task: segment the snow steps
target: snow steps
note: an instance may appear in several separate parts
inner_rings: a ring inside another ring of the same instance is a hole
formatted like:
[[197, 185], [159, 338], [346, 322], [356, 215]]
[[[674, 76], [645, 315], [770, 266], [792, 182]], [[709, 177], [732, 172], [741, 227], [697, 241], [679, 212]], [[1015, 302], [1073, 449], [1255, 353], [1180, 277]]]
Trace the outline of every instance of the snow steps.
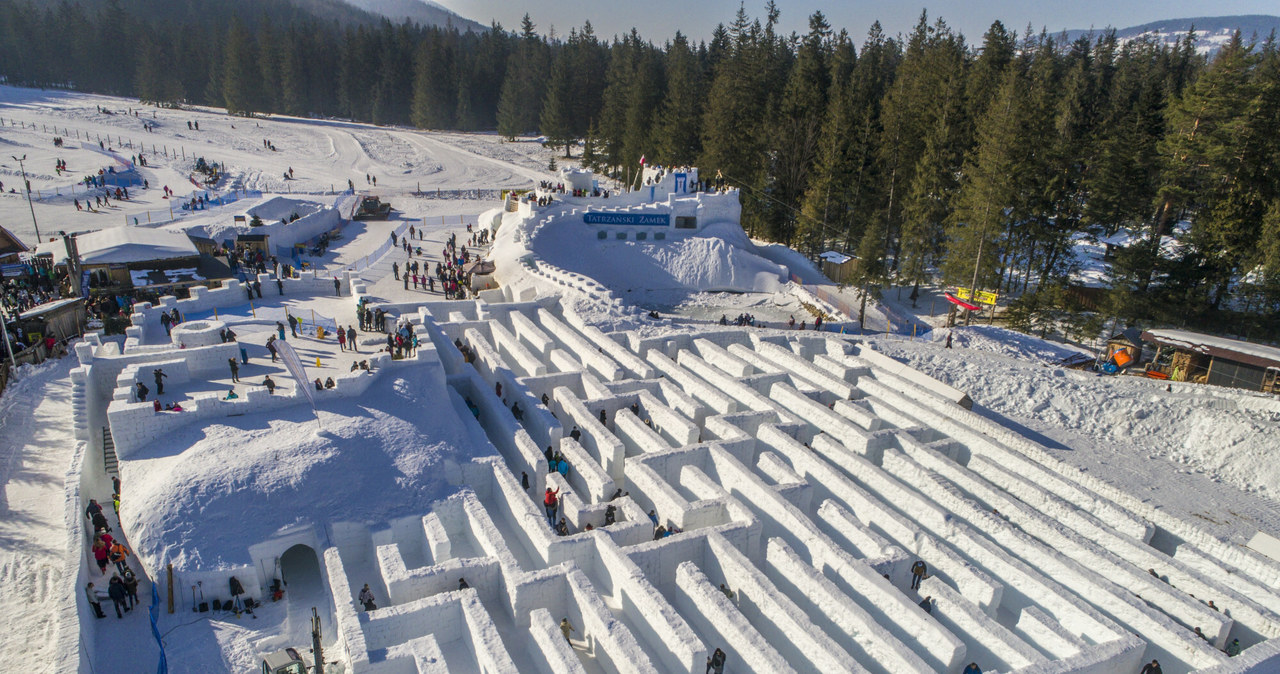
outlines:
[[86, 390], [86, 374], [79, 371], [83, 368], [78, 368], [71, 373], [72, 387], [73, 432], [76, 439], [84, 441], [89, 441], [89, 431]]
[[103, 444], [104, 468], [108, 474], [118, 476], [118, 460], [112, 435], [109, 427], [103, 426]]

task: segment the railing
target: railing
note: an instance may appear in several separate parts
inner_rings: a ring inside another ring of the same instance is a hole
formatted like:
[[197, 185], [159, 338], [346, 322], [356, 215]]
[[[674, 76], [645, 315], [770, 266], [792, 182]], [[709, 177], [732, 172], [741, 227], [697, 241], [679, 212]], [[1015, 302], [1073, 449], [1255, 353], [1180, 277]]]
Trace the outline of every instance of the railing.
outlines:
[[152, 592], [152, 599], [149, 611], [149, 617], [152, 634], [156, 641], [159, 649], [159, 655], [157, 667], [157, 674], [167, 674], [167, 658], [163, 640], [157, 626], [159, 603], [159, 597], [157, 588], [157, 584], [153, 581], [151, 586]]
[[[159, 210], [150, 210], [125, 214], [126, 225], [143, 226], [165, 224], [176, 220], [187, 214], [201, 213], [210, 209], [223, 207], [247, 198], [262, 198], [263, 192], [254, 190], [233, 190], [206, 200], [206, 208], [194, 211], [190, 210], [185, 206], [191, 199], [180, 200], [176, 197], [170, 197], [170, 204], [167, 209]], [[179, 204], [175, 209], [174, 203]], [[208, 192], [214, 194], [217, 192]]]

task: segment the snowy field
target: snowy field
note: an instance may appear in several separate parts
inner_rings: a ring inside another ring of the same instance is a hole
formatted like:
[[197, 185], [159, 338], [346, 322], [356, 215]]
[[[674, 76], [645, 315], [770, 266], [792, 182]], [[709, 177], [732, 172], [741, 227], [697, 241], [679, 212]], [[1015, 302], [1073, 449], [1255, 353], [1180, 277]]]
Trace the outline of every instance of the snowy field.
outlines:
[[[1276, 462], [1280, 402], [1240, 392], [1064, 370], [1056, 364], [1073, 349], [993, 327], [956, 328], [948, 350], [928, 293], [914, 307], [895, 293], [868, 305], [867, 338], [843, 316], [848, 335], [780, 330], [789, 317], [810, 321], [820, 274], [793, 250], [752, 241], [732, 226], [736, 194], [670, 197], [669, 210], [699, 215], [699, 231], [660, 240], [585, 224], [583, 212], [653, 213], [643, 196], [590, 200], [553, 195], [553, 204], [501, 215], [494, 247], [469, 247], [497, 262], [501, 288], [478, 301], [451, 301], [395, 278], [408, 259], [401, 251], [375, 256], [389, 236], [416, 226], [428, 265], [439, 261], [447, 236], [493, 225], [497, 203], [468, 193], [558, 180], [544, 171], [549, 153], [533, 142], [501, 143], [493, 135], [428, 133], [313, 120], [232, 118], [215, 110], [139, 110], [123, 99], [0, 87], [2, 223], [29, 241], [30, 215], [7, 156], [26, 152], [34, 189], [56, 191], [114, 160], [96, 149], [99, 134], [127, 160], [142, 142], [169, 147], [140, 170], [152, 186], [97, 214], [76, 211], [69, 194], [36, 202], [42, 232], [124, 226], [126, 219], [169, 209], [159, 185], [186, 197], [196, 154], [228, 165], [222, 190], [263, 190], [250, 202], [178, 217], [167, 228], [210, 233], [275, 193], [332, 205], [348, 179], [394, 203], [393, 220], [348, 223], [312, 278], [263, 283], [264, 296], [250, 306], [238, 284], [175, 304], [188, 318], [189, 337], [168, 338], [151, 306], [140, 306], [127, 341], [89, 338], [67, 359], [22, 372], [0, 399], [1, 604], [10, 618], [0, 656], [31, 671], [150, 671], [160, 651], [145, 617], [155, 584], [158, 628], [172, 671], [253, 671], [262, 656], [289, 645], [306, 652], [313, 606], [323, 622], [326, 660], [360, 672], [701, 672], [718, 647], [731, 671], [952, 672], [976, 661], [984, 672], [1132, 672], [1157, 657], [1166, 673], [1280, 670], [1280, 562], [1244, 545], [1258, 532], [1280, 537]], [[86, 499], [110, 503], [103, 428], [109, 426], [122, 477], [122, 515], [107, 515], [143, 576], [138, 610], [95, 620], [83, 596], [84, 581], [105, 582], [88, 552]], [[316, 315], [352, 325], [360, 298], [411, 324], [421, 344], [409, 358], [390, 360], [381, 331], [358, 330], [358, 353], [312, 336], [287, 336], [307, 374], [300, 383], [263, 346], [285, 315]], [[198, 610], [200, 600], [224, 599], [232, 575], [263, 605], [254, 616]], [[170, 374], [162, 398], [187, 410], [157, 413], [128, 394], [158, 366]], [[93, 134], [93, 147], [54, 148], [42, 124]], [[746, 311], [768, 328], [718, 326]], [[548, 521], [543, 489], [558, 489], [560, 510]], [[545, 447], [563, 454], [565, 473], [550, 471]], [[367, 582], [378, 607], [366, 612], [356, 598]], [[918, 588], [909, 568], [919, 560], [929, 568]], [[221, 343], [219, 327], [235, 329], [239, 343]], [[315, 392], [310, 380], [333, 378], [336, 387]], [[1233, 659], [1223, 652], [1235, 638], [1246, 651]], [[273, 579], [286, 582], [281, 601], [270, 598]], [[50, 169], [59, 157], [73, 170], [60, 177]], [[856, 307], [857, 291], [843, 290], [839, 300]], [[249, 358], [231, 381], [241, 345]]]
[[[343, 122], [276, 117], [255, 120], [233, 117], [213, 108], [165, 109], [138, 106], [136, 101], [52, 90], [39, 90], [0, 86], [0, 181], [5, 185], [0, 207], [5, 226], [28, 242], [35, 234], [22, 190], [19, 166], [10, 156], [27, 156], [25, 166], [33, 189], [45, 196], [34, 204], [42, 232], [93, 230], [123, 225], [149, 212], [155, 220], [168, 215], [172, 199], [165, 199], [161, 187], [169, 187], [178, 199], [206, 191], [190, 181], [197, 157], [226, 165], [226, 177], [215, 188], [220, 192], [235, 190], [318, 194], [346, 190], [350, 179], [359, 191], [374, 187], [366, 178], [377, 177], [377, 191], [382, 194], [528, 187], [541, 176], [552, 152], [533, 142], [501, 143], [495, 134], [437, 134]], [[147, 166], [138, 168], [151, 189], [130, 189], [130, 200], [117, 202], [97, 213], [75, 210], [71, 186], [89, 174], [115, 163], [97, 143], [127, 160], [145, 154]], [[63, 159], [69, 169], [58, 176], [54, 170], [56, 159]], [[53, 138], [64, 137], [64, 147], [54, 147]], [[187, 128], [188, 122], [199, 123], [199, 131]], [[294, 179], [283, 177], [293, 167]], [[265, 139], [275, 150], [262, 146]]]

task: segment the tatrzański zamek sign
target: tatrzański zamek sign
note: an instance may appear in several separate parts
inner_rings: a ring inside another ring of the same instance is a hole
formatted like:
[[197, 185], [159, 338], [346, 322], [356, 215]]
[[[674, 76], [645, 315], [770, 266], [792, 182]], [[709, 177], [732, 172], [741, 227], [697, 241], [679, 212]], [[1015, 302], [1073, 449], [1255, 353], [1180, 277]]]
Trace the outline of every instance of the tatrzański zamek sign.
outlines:
[[670, 226], [670, 214], [636, 213], [611, 213], [589, 212], [583, 215], [585, 224], [605, 225], [652, 226]]

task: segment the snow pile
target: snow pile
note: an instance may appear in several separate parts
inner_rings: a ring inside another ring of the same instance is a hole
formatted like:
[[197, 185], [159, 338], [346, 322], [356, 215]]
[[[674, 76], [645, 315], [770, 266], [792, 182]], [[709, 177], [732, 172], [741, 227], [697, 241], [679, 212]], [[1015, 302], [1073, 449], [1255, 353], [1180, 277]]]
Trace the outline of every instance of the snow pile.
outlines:
[[316, 202], [277, 196], [266, 200], [253, 207], [248, 209], [247, 213], [250, 217], [256, 216], [267, 222], [284, 219], [290, 219], [294, 216], [305, 217], [321, 210], [325, 206]]
[[712, 233], [708, 235], [657, 243], [609, 240], [596, 242], [590, 254], [585, 255], [580, 246], [563, 241], [539, 243], [537, 250], [547, 262], [587, 275], [615, 292], [681, 290], [693, 292], [718, 291], [752, 291], [767, 292], [777, 289], [776, 279], [787, 273], [785, 269], [754, 254], [749, 248], [737, 245], [730, 238]]
[[[122, 481], [129, 485], [129, 500], [121, 511], [123, 524], [147, 568], [157, 569], [172, 561], [177, 570], [212, 569], [251, 563], [247, 546], [269, 539], [288, 526], [319, 525], [335, 520], [376, 522], [428, 511], [431, 503], [455, 490], [446, 479], [446, 464], [465, 461], [488, 444], [472, 442], [450, 406], [437, 404], [445, 390], [427, 375], [435, 368], [409, 367], [381, 376], [361, 398], [326, 402], [324, 393], [318, 395], [325, 432], [317, 432], [317, 423], [308, 406], [293, 406], [267, 416], [249, 415], [221, 424], [187, 428], [122, 463]], [[422, 414], [429, 405], [438, 411], [432, 415]]]
[[[596, 309], [616, 303], [615, 295], [634, 307], [679, 302], [679, 297], [702, 292], [778, 292], [787, 281], [797, 254], [785, 255], [774, 247], [760, 248], [747, 237], [738, 222], [740, 211], [736, 193], [678, 193], [670, 174], [654, 189], [667, 195], [654, 197], [649, 188], [604, 199], [567, 197], [556, 193], [550, 206], [534, 207], [521, 203], [517, 213], [490, 212], [481, 217], [482, 225], [498, 221], [494, 247], [489, 257], [498, 265], [497, 277], [513, 297], [527, 299], [535, 295], [563, 294], [570, 307], [585, 299], [597, 304]], [[590, 211], [697, 218], [696, 230], [672, 227], [587, 224], [583, 216]], [[816, 270], [806, 261], [800, 267], [805, 277], [815, 278]]]
[[[1275, 461], [1274, 452], [1280, 409], [1249, 393], [1181, 383], [1168, 392], [1164, 382], [1134, 377], [1103, 377], [1093, 373], [1044, 366], [1066, 351], [1063, 347], [1007, 330], [973, 327], [956, 329], [955, 348], [949, 352], [936, 345], [875, 339], [876, 348], [950, 385], [967, 392], [976, 404], [997, 413], [1067, 437], [1084, 438], [1097, 444], [1103, 454], [1127, 454], [1132, 458], [1162, 458], [1183, 466], [1186, 472], [1201, 473], [1241, 489], [1275, 498], [1280, 480], [1280, 463]], [[1072, 461], [1075, 451], [1062, 458]]]
[[1054, 364], [1060, 363], [1065, 358], [1087, 352], [1069, 345], [1051, 342], [1026, 334], [995, 326], [976, 325], [959, 327], [949, 330], [936, 330], [931, 333], [931, 339], [935, 342], [944, 343], [949, 332], [953, 335], [953, 347], [962, 347], [970, 351], [990, 353], [1010, 358]]

